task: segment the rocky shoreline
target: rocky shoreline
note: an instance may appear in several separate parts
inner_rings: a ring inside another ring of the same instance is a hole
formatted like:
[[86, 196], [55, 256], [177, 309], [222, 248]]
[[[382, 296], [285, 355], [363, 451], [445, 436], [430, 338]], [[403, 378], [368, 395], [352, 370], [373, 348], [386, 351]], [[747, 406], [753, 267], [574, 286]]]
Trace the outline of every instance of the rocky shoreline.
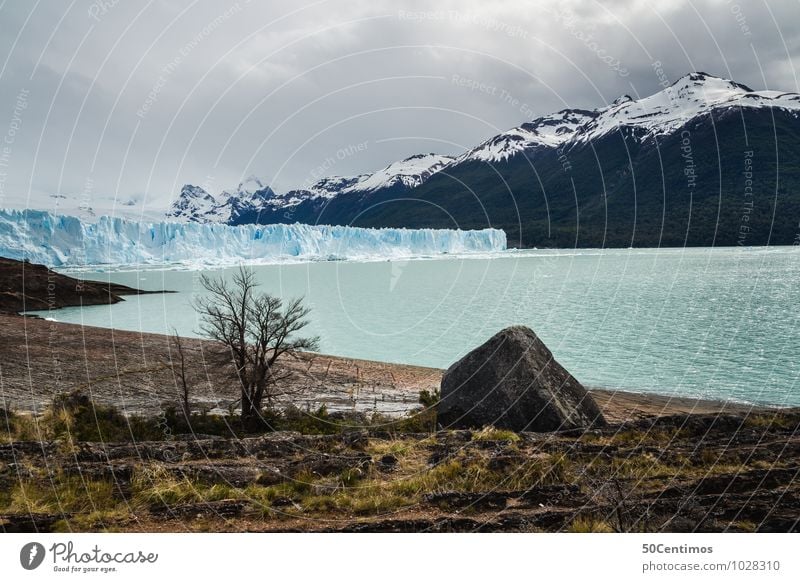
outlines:
[[[0, 349], [2, 354], [3, 395], [6, 409], [28, 412], [42, 411], [58, 393], [89, 389], [98, 403], [120, 407], [127, 414], [158, 414], [165, 404], [174, 403], [176, 396], [175, 351], [168, 336], [74, 325], [15, 315], [22, 310], [56, 309], [67, 306], [112, 304], [125, 299], [121, 296], [170, 291], [142, 291], [119, 284], [84, 281], [54, 272], [42, 265], [0, 258]], [[437, 391], [440, 386], [444, 370], [316, 354], [305, 353], [285, 363], [295, 373], [293, 380], [307, 393], [304, 399], [293, 403], [302, 408], [324, 405], [331, 411], [375, 412], [400, 416], [417, 406], [420, 390]], [[590, 388], [590, 393], [610, 421], [619, 422], [647, 417], [680, 413], [744, 413], [769, 409], [748, 404]], [[206, 360], [209, 342], [185, 337], [186, 361], [194, 396], [199, 407], [221, 413], [239, 397], [226, 375]]]
[[[43, 411], [56, 394], [87, 389], [98, 404], [117, 406], [127, 414], [157, 415], [166, 405], [175, 403], [178, 396], [174, 349], [168, 336], [75, 325], [0, 313], [0, 348], [5, 408], [22, 412]], [[300, 354], [298, 358], [287, 360], [285, 365], [296, 373], [291, 381], [306, 389], [303, 399], [294, 403], [301, 408], [316, 408], [323, 404], [332, 412], [354, 411], [399, 416], [418, 406], [419, 392], [439, 390], [443, 371], [439, 369], [345, 358], [320, 354]], [[662, 395], [591, 389], [590, 393], [610, 423], [674, 414], [752, 413], [771, 409], [747, 404]], [[222, 414], [239, 396], [230, 379], [206, 358], [209, 345], [205, 340], [184, 338], [186, 359], [195, 405]]]

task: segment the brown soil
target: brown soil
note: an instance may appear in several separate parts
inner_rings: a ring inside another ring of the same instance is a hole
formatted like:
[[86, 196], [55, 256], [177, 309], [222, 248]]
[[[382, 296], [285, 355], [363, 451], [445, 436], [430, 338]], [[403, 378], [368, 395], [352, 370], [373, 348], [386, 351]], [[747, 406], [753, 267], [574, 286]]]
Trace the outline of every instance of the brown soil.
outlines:
[[[82, 389], [100, 404], [113, 405], [130, 414], [158, 414], [164, 407], [178, 402], [178, 378], [173, 372], [173, 359], [178, 355], [168, 336], [73, 325], [32, 318], [0, 314], [0, 367], [3, 407], [19, 411], [42, 411], [56, 394]], [[420, 391], [438, 389], [441, 370], [334, 357], [317, 354], [300, 354], [296, 360], [288, 359], [285, 365], [295, 371], [292, 383], [307, 390], [295, 404], [302, 408], [325, 404], [329, 411], [353, 410], [372, 411], [400, 415], [417, 405]], [[209, 352], [214, 346], [210, 341], [182, 338], [193, 404], [223, 412], [240, 397], [232, 379], [210, 360]]]

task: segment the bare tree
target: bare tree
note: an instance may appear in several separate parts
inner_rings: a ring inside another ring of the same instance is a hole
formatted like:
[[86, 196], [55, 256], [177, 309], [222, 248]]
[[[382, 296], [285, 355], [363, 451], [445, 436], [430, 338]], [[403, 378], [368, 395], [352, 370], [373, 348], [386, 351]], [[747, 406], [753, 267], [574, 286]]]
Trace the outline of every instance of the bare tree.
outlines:
[[171, 342], [176, 351], [178, 367], [176, 371], [175, 361], [171, 358], [173, 374], [177, 377], [177, 381], [181, 383], [179, 385], [182, 410], [188, 423], [191, 411], [190, 408], [190, 389], [186, 371], [186, 358], [181, 337], [178, 334], [177, 329], [173, 328], [173, 332]]
[[291, 372], [278, 370], [276, 363], [285, 355], [293, 356], [297, 351], [313, 351], [318, 349], [319, 341], [318, 337], [296, 337], [297, 333], [307, 326], [309, 309], [303, 306], [302, 299], [294, 299], [285, 304], [282, 299], [257, 291], [258, 282], [252, 269], [240, 267], [230, 280], [201, 276], [201, 285], [208, 291], [208, 295], [197, 299], [194, 305], [202, 320], [201, 331], [208, 337], [225, 347], [221, 355], [225, 362], [232, 364], [234, 375], [241, 387], [241, 407], [243, 423], [250, 424], [257, 418], [265, 401], [271, 407], [277, 398], [293, 392], [284, 382], [291, 376]]

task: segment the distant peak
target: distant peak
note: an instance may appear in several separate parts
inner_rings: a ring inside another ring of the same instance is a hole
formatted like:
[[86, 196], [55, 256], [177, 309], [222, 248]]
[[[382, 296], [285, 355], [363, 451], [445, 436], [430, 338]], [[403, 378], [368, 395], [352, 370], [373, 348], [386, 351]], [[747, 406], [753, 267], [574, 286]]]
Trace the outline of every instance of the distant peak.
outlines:
[[424, 154], [416, 154], [406, 158], [401, 161], [403, 162], [412, 161], [426, 159], [430, 158], [445, 159], [450, 158], [450, 156], [443, 155], [434, 153], [426, 153]]
[[723, 78], [700, 71], [696, 71], [685, 74], [679, 78], [677, 80], [674, 84], [679, 84], [685, 82], [692, 82], [699, 83], [718, 80], [719, 81], [729, 81]]
[[205, 197], [211, 195], [202, 187], [190, 184], [187, 184], [182, 187], [181, 191], [181, 195], [185, 197], [187, 196], [194, 197]]
[[700, 81], [712, 78], [716, 79], [720, 79], [722, 78], [700, 71], [691, 72], [683, 76], [695, 81]]
[[624, 94], [616, 99], [612, 102], [612, 106], [615, 106], [634, 101], [633, 100], [633, 99], [630, 95]]
[[678, 87], [678, 88], [693, 85], [697, 86], [712, 85], [725, 85], [742, 90], [749, 93], [754, 90], [743, 84], [724, 78], [713, 75], [700, 71], [695, 72], [691, 72], [681, 77], [672, 84], [669, 88]]

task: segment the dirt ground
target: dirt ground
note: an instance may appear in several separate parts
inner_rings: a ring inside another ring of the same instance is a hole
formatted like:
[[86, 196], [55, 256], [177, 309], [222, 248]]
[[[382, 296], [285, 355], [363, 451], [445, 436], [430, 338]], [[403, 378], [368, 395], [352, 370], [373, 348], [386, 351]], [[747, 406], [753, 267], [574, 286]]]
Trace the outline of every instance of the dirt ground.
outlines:
[[[128, 413], [152, 414], [177, 401], [179, 381], [174, 371], [178, 369], [176, 349], [167, 336], [80, 326], [11, 315], [0, 315], [0, 407], [18, 411], [41, 411], [56, 394], [81, 389], [99, 403], [114, 405]], [[288, 360], [286, 365], [296, 372], [292, 381], [294, 385], [310, 388], [296, 404], [300, 407], [326, 405], [329, 411], [346, 410], [376, 411], [388, 414], [401, 414], [417, 405], [420, 390], [438, 388], [441, 372], [434, 369], [334, 357], [317, 354], [302, 354], [297, 360]], [[183, 342], [189, 379], [195, 404], [224, 412], [238, 397], [234, 381], [215, 363], [211, 342], [184, 337]]]

